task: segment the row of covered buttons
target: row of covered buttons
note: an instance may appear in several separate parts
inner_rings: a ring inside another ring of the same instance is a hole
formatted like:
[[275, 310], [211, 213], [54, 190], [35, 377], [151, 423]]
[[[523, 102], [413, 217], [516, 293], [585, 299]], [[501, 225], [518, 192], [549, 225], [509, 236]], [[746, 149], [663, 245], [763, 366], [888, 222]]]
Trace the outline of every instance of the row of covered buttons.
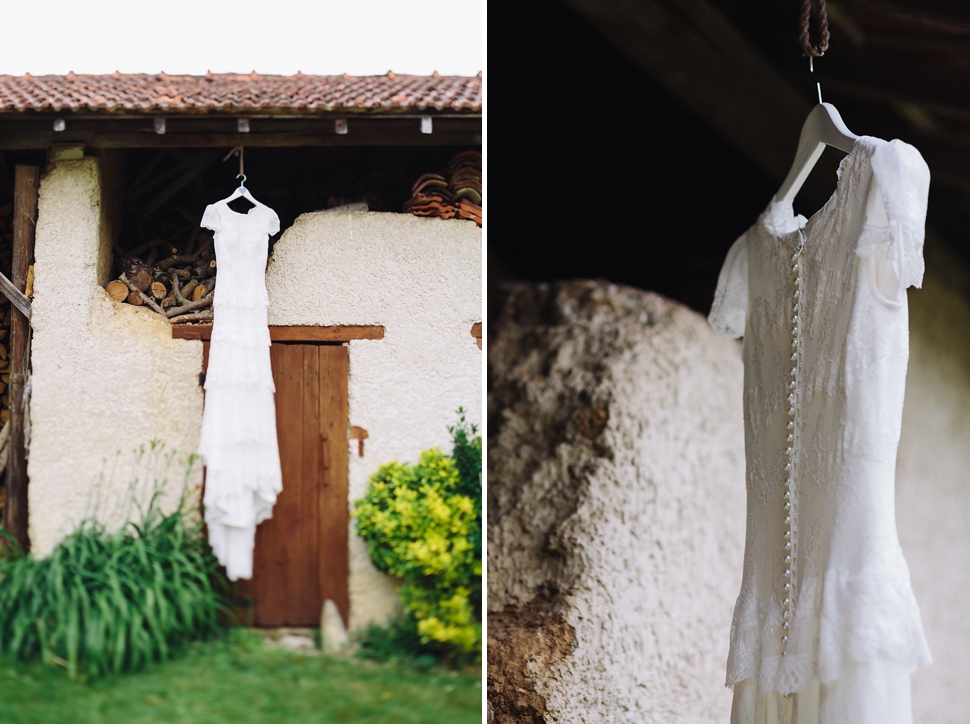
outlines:
[[784, 537], [785, 541], [784, 572], [783, 620], [782, 625], [785, 632], [782, 637], [782, 654], [784, 657], [788, 641], [788, 631], [792, 615], [791, 606], [792, 580], [792, 564], [794, 552], [794, 528], [792, 520], [792, 477], [794, 465], [795, 422], [798, 404], [798, 380], [800, 347], [800, 320], [801, 272], [800, 259], [805, 245], [799, 243], [791, 257], [794, 282], [791, 323], [792, 347], [791, 359], [793, 364], [789, 372], [790, 379], [788, 383], [788, 416], [784, 490]]

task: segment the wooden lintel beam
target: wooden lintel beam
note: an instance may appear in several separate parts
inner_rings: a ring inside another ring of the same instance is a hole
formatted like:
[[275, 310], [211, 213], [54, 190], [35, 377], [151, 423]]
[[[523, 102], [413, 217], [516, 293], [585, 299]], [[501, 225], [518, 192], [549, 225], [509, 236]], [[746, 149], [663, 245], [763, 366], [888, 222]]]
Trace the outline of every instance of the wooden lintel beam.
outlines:
[[[806, 94], [798, 94], [789, 84], [714, 7], [704, 0], [566, 0], [623, 53], [709, 123], [769, 175], [779, 179], [785, 176], [793, 159], [801, 127], [812, 105]], [[663, 114], [664, 108], [653, 106], [650, 113]]]
[[[380, 325], [352, 326], [337, 325], [339, 326], [269, 326], [271, 342], [303, 342], [308, 343], [321, 342], [340, 343], [355, 340], [379, 340], [384, 338], [384, 327]], [[172, 325], [172, 338], [180, 339], [211, 340], [212, 325], [178, 325]]]

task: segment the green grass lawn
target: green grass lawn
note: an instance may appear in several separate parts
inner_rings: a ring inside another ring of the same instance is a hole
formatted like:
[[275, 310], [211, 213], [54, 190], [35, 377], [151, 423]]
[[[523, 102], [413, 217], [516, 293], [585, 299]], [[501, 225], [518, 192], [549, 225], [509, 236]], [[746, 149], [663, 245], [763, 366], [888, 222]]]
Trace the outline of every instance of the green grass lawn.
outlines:
[[260, 635], [235, 628], [225, 641], [189, 645], [177, 658], [135, 673], [119, 675], [88, 683], [70, 682], [62, 669], [0, 658], [0, 722], [70, 724], [209, 724], [259, 722], [315, 724], [331, 722], [461, 724], [481, 721], [482, 684], [478, 671], [453, 672], [442, 669], [425, 672], [403, 665], [375, 664], [354, 660], [312, 656], [263, 646]]

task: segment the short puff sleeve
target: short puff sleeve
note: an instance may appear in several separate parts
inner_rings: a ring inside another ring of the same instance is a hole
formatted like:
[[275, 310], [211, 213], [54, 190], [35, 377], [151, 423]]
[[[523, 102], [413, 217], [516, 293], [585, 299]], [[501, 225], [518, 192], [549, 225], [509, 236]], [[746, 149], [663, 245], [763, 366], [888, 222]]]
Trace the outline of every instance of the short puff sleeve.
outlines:
[[924, 271], [923, 248], [930, 173], [926, 163], [915, 148], [899, 140], [878, 145], [871, 158], [872, 175], [863, 226], [857, 249], [858, 256], [873, 260], [879, 280], [877, 284], [887, 298], [894, 299], [910, 286], [921, 287]]
[[266, 215], [267, 235], [272, 236], [278, 233], [280, 229], [280, 223], [279, 218], [275, 211], [267, 207], [266, 208]]
[[748, 265], [747, 234], [735, 241], [728, 253], [721, 270], [715, 294], [715, 299], [708, 320], [711, 326], [719, 335], [731, 338], [739, 338], [744, 336], [748, 306]]
[[221, 227], [221, 220], [218, 206], [214, 204], [210, 204], [206, 208], [201, 221], [200, 226], [216, 232], [220, 231]]

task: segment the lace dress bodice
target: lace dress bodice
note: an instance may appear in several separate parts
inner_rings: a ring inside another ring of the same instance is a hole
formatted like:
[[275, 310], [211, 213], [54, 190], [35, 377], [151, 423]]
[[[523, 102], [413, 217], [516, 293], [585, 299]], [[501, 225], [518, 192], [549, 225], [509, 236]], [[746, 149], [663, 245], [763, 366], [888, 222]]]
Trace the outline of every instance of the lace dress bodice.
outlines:
[[214, 317], [205, 382], [206, 395], [199, 451], [206, 466], [204, 502], [206, 523], [212, 548], [231, 580], [251, 577], [255, 526], [272, 515], [272, 508], [282, 487], [276, 427], [275, 392], [270, 361], [270, 338], [267, 323], [268, 297], [264, 281], [269, 237], [279, 231], [279, 219], [273, 210], [259, 203], [246, 214], [235, 212], [223, 200], [207, 207], [201, 225], [214, 231], [219, 284], [213, 301]]
[[[894, 482], [908, 354], [907, 287], [921, 284], [923, 229], [930, 172], [917, 151], [903, 142], [861, 137], [841, 165], [838, 187], [828, 203], [810, 220], [794, 215], [790, 206], [772, 203], [755, 225], [732, 246], [721, 273], [710, 322], [720, 334], [743, 338], [747, 530], [742, 582], [732, 627], [726, 684], [735, 687], [735, 722], [768, 721], [770, 708], [779, 722], [907, 722], [906, 712], [885, 718], [870, 680], [899, 682], [904, 675], [907, 703], [911, 671], [931, 660], [895, 526]], [[800, 693], [801, 708], [788, 697]], [[890, 703], [909, 709], [896, 696]]]

